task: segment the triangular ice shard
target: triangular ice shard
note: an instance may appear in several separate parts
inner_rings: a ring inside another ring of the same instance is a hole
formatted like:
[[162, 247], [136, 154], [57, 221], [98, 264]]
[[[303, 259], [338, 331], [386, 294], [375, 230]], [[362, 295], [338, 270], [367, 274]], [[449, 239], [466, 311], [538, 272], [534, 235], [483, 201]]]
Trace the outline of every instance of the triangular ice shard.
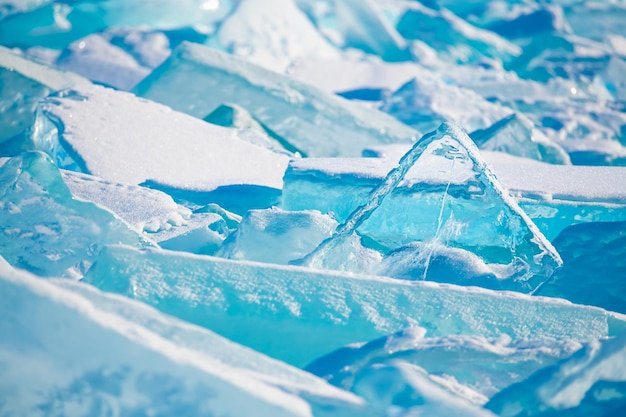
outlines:
[[[478, 255], [500, 279], [492, 283], [491, 287], [530, 292], [547, 279], [561, 263], [560, 256], [517, 203], [500, 184], [470, 138], [456, 125], [444, 122], [439, 129], [424, 136], [401, 158], [398, 166], [390, 171], [385, 179], [366, 197], [356, 197], [363, 204], [346, 216], [340, 215], [342, 222], [333, 236], [324, 242], [305, 259], [306, 263], [324, 268], [324, 260], [338, 242], [357, 231], [388, 250], [416, 241], [435, 244], [432, 249], [439, 244], [465, 249]], [[294, 178], [298, 176], [295, 161], [286, 174], [283, 198], [283, 205], [288, 209], [294, 209], [305, 190], [295, 190]], [[426, 245], [423, 255], [427, 261], [433, 254]]]
[[185, 416], [226, 415], [246, 416], [333, 417], [372, 416], [363, 401], [354, 395], [331, 386], [319, 378], [232, 342], [211, 332], [165, 315], [143, 304], [99, 291], [88, 285], [67, 280], [43, 280], [24, 271], [13, 269], [0, 257], [0, 316], [2, 320], [2, 336], [0, 340], [0, 398], [7, 399], [0, 407], [4, 415], [42, 415], [85, 416], [122, 415]]
[[233, 260], [158, 250], [141, 251], [128, 246], [107, 246], [100, 254], [99, 258], [85, 277], [86, 281], [105, 291], [116, 292], [152, 305], [164, 312], [210, 329], [235, 341], [297, 366], [303, 366], [322, 355], [351, 343], [374, 339], [416, 325], [424, 326], [433, 337], [458, 334], [498, 337], [504, 332], [514, 338], [547, 337], [589, 340], [626, 331], [626, 317], [597, 308], [572, 304], [562, 300], [445, 284], [396, 280], [388, 278]]
[[252, 115], [307, 156], [358, 156], [363, 148], [376, 144], [404, 142], [409, 144], [419, 136], [417, 132], [388, 115], [365, 107], [290, 78], [253, 65], [240, 58], [197, 44], [185, 42], [175, 49], [169, 59], [136, 87], [134, 91], [139, 95], [164, 104], [197, 117], [204, 117], [223, 103], [233, 103], [247, 109]]
[[5, 259], [13, 265], [44, 276], [63, 276], [79, 279], [94, 260], [103, 245], [123, 242], [127, 244], [142, 246], [149, 245], [147, 238], [134, 231], [125, 223], [117, 218], [110, 212], [92, 203], [74, 199], [57, 168], [45, 154], [38, 152], [28, 152], [2, 162], [0, 168], [0, 227], [3, 231], [0, 235], [0, 252]]

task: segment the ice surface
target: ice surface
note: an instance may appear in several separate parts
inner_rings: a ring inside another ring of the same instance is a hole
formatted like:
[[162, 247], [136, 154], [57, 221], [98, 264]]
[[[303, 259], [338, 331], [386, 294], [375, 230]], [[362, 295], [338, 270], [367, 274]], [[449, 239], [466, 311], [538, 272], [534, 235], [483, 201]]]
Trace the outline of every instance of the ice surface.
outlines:
[[52, 92], [78, 85], [88, 84], [87, 80], [77, 75], [33, 62], [4, 47], [0, 46], [0, 111], [3, 115], [0, 119], [0, 154], [5, 155], [14, 153], [19, 147], [19, 143], [6, 143], [6, 141], [20, 134], [32, 124], [37, 102]]
[[568, 155], [560, 146], [549, 139], [526, 117], [520, 113], [516, 113], [494, 123], [493, 125], [485, 129], [474, 131], [470, 135], [479, 148], [484, 150], [499, 151], [513, 155], [537, 160], [555, 164], [570, 164], [570, 159]]
[[[383, 113], [368, 109], [326, 92], [248, 63], [239, 57], [230, 56], [198, 44], [184, 42], [174, 50], [169, 59], [136, 87], [135, 91], [138, 95], [160, 102], [197, 117], [204, 117], [223, 103], [232, 103], [244, 107], [256, 118], [299, 150], [303, 156], [358, 156], [364, 147], [376, 144], [404, 142], [411, 143], [420, 134]], [[191, 77], [197, 82], [188, 83]]]
[[456, 394], [475, 404], [484, 404], [496, 393], [514, 383], [524, 380], [537, 370], [549, 366], [570, 355], [582, 346], [579, 342], [568, 340], [557, 340], [549, 338], [512, 339], [504, 335], [498, 338], [488, 338], [476, 336], [454, 335], [443, 337], [425, 337], [425, 330], [418, 327], [403, 330], [367, 343], [346, 346], [320, 358], [308, 365], [305, 369], [327, 380], [334, 385], [348, 390], [352, 389], [360, 373], [374, 366], [400, 362], [422, 367], [432, 377], [456, 390]]
[[87, 285], [63, 280], [44, 281], [25, 272], [13, 269], [0, 258], [0, 313], [3, 318], [0, 328], [3, 336], [0, 340], [0, 365], [4, 371], [0, 383], [0, 397], [6, 399], [0, 406], [2, 415], [106, 415], [114, 412], [123, 415], [194, 415], [325, 416], [370, 415], [359, 398], [330, 386], [318, 378], [229, 341], [213, 333], [162, 314], [137, 302], [100, 292]]
[[5, 259], [13, 265], [44, 276], [63, 276], [71, 278], [79, 278], [89, 267], [104, 244], [123, 243], [140, 246], [149, 245], [148, 241], [111, 213], [92, 203], [79, 201], [74, 199], [57, 168], [45, 154], [37, 152], [30, 152], [4, 161], [0, 169], [0, 251]]
[[320, 356], [349, 343], [374, 339], [411, 326], [424, 326], [433, 337], [458, 334], [498, 337], [504, 332], [514, 338], [543, 337], [588, 340], [626, 331], [626, 321], [624, 316], [597, 308], [572, 304], [564, 300], [528, 296], [520, 293], [488, 291], [484, 289], [426, 282], [413, 282], [386, 278], [327, 271], [318, 271], [292, 266], [282, 266], [157, 250], [141, 251], [127, 246], [109, 246], [100, 252], [100, 257], [85, 277], [86, 281], [105, 291], [116, 292], [152, 305], [166, 313], [210, 329], [235, 341], [292, 364], [302, 366]]
[[578, 352], [554, 366], [541, 369], [527, 379], [504, 390], [496, 395], [486, 406], [503, 417], [520, 416], [620, 416], [626, 408], [626, 337], [621, 337], [591, 342]]
[[626, 222], [592, 222], [575, 225], [564, 229], [554, 241], [555, 245], [564, 258], [564, 265], [541, 289], [538, 293], [542, 295], [565, 298], [577, 303], [600, 306], [613, 311], [626, 312], [626, 286], [624, 282], [626, 275]]
[[[250, 193], [259, 193], [257, 204], [263, 206], [273, 199], [282, 185], [282, 176], [289, 158], [238, 138], [240, 131], [210, 124], [184, 114], [176, 112], [165, 106], [138, 98], [131, 94], [97, 86], [69, 91], [47, 99], [40, 104], [37, 123], [33, 134], [38, 147], [49, 151], [61, 167], [86, 172], [110, 181], [129, 184], [151, 183], [153, 187], [197, 193], [204, 204], [220, 199], [228, 203], [229, 196], [210, 197], [216, 189], [238, 186], [251, 189]], [[56, 142], [62, 145], [57, 150], [45, 149]], [[68, 155], [72, 160], [64, 161]]]
[[336, 58], [340, 56], [339, 50], [328, 42], [316, 29], [304, 13], [299, 9], [294, 0], [265, 0], [261, 2], [254, 0], [241, 0], [234, 11], [221, 23], [215, 37], [220, 47], [234, 55], [243, 57], [249, 62], [277, 72], [289, 71], [290, 66], [301, 59], [322, 58]]
[[454, 121], [468, 131], [487, 128], [499, 120], [512, 114], [513, 110], [497, 104], [491, 103], [472, 91], [455, 86], [448, 85], [434, 77], [415, 78], [403, 85], [382, 103], [381, 109], [405, 123], [422, 131], [429, 131], [434, 129], [441, 123], [447, 120]]
[[107, 181], [88, 175], [65, 170], [61, 172], [64, 181], [68, 186], [73, 196], [83, 200], [93, 202], [110, 210], [125, 221], [150, 241], [157, 242], [163, 248], [174, 250], [183, 250], [194, 253], [214, 254], [230, 231], [229, 226], [223, 216], [215, 212], [193, 212], [189, 208], [175, 203], [170, 196], [160, 191], [138, 186], [115, 183]]
[[[333, 212], [341, 223], [331, 240], [325, 242], [307, 257], [307, 264], [323, 265], [327, 253], [332, 253], [333, 244], [357, 230], [386, 251], [414, 242], [434, 243], [433, 248], [440, 244], [468, 250], [477, 254], [487, 263], [494, 264], [493, 271], [501, 279], [492, 281], [492, 288], [530, 292], [548, 278], [561, 261], [557, 252], [500, 184], [480, 155], [471, 139], [456, 125], [445, 123], [437, 130], [423, 136], [381, 182], [377, 181], [376, 170], [366, 170], [355, 187], [349, 177], [354, 164], [347, 160], [328, 159], [328, 164], [339, 162], [333, 168], [312, 172], [310, 160], [293, 161], [286, 173], [282, 204], [285, 209], [298, 210], [304, 206], [313, 207], [325, 213]], [[385, 167], [384, 161], [364, 161], [364, 165]], [[349, 201], [342, 197], [349, 193], [355, 196]], [[430, 256], [426, 254], [426, 269]], [[467, 283], [466, 279], [455, 283]]]

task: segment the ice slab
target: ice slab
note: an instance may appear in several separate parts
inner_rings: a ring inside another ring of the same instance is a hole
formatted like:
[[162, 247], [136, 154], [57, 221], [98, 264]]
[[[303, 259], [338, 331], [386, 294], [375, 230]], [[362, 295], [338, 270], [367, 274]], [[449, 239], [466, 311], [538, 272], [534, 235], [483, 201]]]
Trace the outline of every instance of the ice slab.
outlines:
[[221, 48], [232, 54], [245, 58], [249, 62], [277, 72], [288, 72], [291, 65], [302, 59], [321, 58], [336, 58], [340, 56], [340, 51], [326, 40], [317, 30], [305, 14], [299, 9], [294, 0], [267, 0], [260, 2], [253, 0], [242, 0], [237, 5], [235, 9], [225, 20], [221, 22], [215, 35], [215, 40]]
[[66, 280], [42, 280], [23, 271], [13, 269], [0, 258], [0, 310], [2, 317], [0, 345], [0, 365], [4, 371], [0, 383], [1, 412], [6, 415], [104, 415], [114, 412], [121, 415], [148, 414], [158, 416], [219, 414], [278, 416], [371, 416], [360, 398], [333, 387], [309, 374], [229, 341], [211, 332], [177, 320], [135, 301], [98, 291], [91, 286]]
[[616, 416], [621, 415], [626, 408], [626, 336], [596, 341], [590, 343], [570, 357], [553, 366], [538, 371], [527, 379], [504, 390], [493, 397], [486, 407], [503, 417], [522, 416]]
[[219, 249], [224, 239], [229, 233], [229, 226], [221, 215], [215, 212], [195, 213], [190, 209], [177, 203], [167, 194], [144, 187], [111, 182], [90, 175], [63, 170], [61, 173], [73, 196], [79, 199], [92, 202], [104, 207], [113, 212], [149, 240], [158, 243], [161, 247], [172, 250], [183, 250], [194, 253], [213, 254]]
[[446, 56], [452, 63], [473, 63], [490, 58], [500, 62], [507, 61], [521, 53], [520, 47], [511, 43], [492, 32], [481, 29], [460, 18], [446, 8], [431, 9], [418, 2], [410, 5], [397, 23], [397, 30], [405, 38], [411, 40], [420, 40], [426, 43], [438, 52], [440, 56]]
[[395, 117], [399, 120], [422, 131], [429, 131], [434, 129], [441, 123], [447, 120], [456, 122], [469, 132], [474, 130], [487, 128], [496, 122], [512, 114], [513, 110], [496, 103], [491, 103], [478, 94], [470, 90], [447, 84], [434, 76], [413, 78], [384, 100], [380, 108]]
[[555, 364], [558, 360], [568, 357], [582, 346], [579, 342], [568, 340], [557, 340], [549, 338], [533, 338], [513, 340], [505, 335], [499, 338], [488, 338], [476, 336], [456, 335], [441, 337], [425, 337], [426, 331], [422, 328], [416, 327], [403, 330], [369, 342], [349, 345], [322, 357], [307, 365], [305, 369], [337, 386], [348, 390], [352, 390], [360, 373], [376, 366], [396, 362], [402, 362], [423, 368], [430, 376], [451, 389], [464, 388], [456, 391], [458, 395], [475, 404], [482, 405], [495, 394], [513, 384], [522, 381], [541, 368]]
[[571, 164], [569, 156], [562, 147], [552, 141], [535, 126], [527, 117], [520, 113], [515, 113], [495, 123], [490, 127], [472, 132], [470, 136], [481, 150], [498, 151], [521, 157], [528, 158], [555, 164]]
[[393, 412], [405, 411], [407, 415], [428, 415], [446, 417], [462, 416], [481, 417], [496, 417], [490, 412], [480, 407], [470, 403], [455, 393], [439, 381], [427, 374], [421, 367], [401, 361], [390, 361], [389, 363], [379, 364], [364, 368], [356, 376], [352, 389], [372, 404], [387, 408]]
[[232, 104], [222, 104], [212, 112], [203, 118], [204, 121], [221, 126], [236, 128], [242, 130], [252, 130], [255, 134], [246, 135], [245, 133], [240, 134], [241, 139], [250, 141], [252, 143], [272, 150], [279, 153], [284, 153], [291, 157], [295, 157], [299, 153], [298, 149], [274, 132], [253, 116], [245, 109], [239, 106]]
[[552, 277], [537, 293], [543, 295], [563, 298], [579, 303], [598, 306], [614, 311], [626, 313], [626, 286], [624, 282], [626, 275], [626, 222], [596, 222], [574, 225], [563, 230], [554, 240], [554, 244], [562, 255], [564, 262], [563, 268], [556, 272]]
[[[498, 179], [549, 240], [553, 240], [565, 228], [572, 224], [587, 222], [606, 222], [626, 220], [626, 170], [622, 167], [578, 166], [564, 166], [548, 164], [524, 158], [520, 158], [497, 152], [480, 151]], [[284, 193], [285, 208], [298, 209], [298, 204], [289, 195], [294, 192], [299, 193], [299, 197], [306, 206], [324, 212], [332, 212], [342, 218], [358, 205], [334, 197], [335, 193], [320, 194], [319, 190], [315, 191], [316, 200], [306, 199], [311, 187], [321, 187], [324, 182], [333, 187], [351, 187], [340, 192], [362, 195], [384, 177], [394, 164], [409, 148], [404, 144], [367, 148], [364, 153], [371, 157], [381, 157], [382, 161], [370, 159], [313, 158], [292, 162], [287, 172]], [[425, 181], [429, 177], [410, 171], [407, 178], [413, 182]], [[307, 186], [298, 191], [290, 186], [292, 180], [303, 181]], [[323, 201], [320, 196], [327, 197]], [[332, 182], [325, 181], [334, 178]]]
[[13, 265], [44, 276], [62, 276], [74, 278], [80, 278], [93, 262], [103, 244], [120, 243], [141, 246], [149, 245], [149, 242], [110, 212], [92, 203], [75, 200], [55, 165], [45, 154], [37, 152], [29, 152], [16, 157], [4, 160], [0, 170], [0, 251], [5, 259]]
[[[475, 253], [487, 263], [494, 265], [494, 271], [501, 279], [494, 281], [495, 289], [507, 289], [530, 292], [551, 275], [561, 262], [558, 254], [528, 217], [500, 184], [480, 155], [471, 139], [456, 125], [444, 122], [439, 129], [423, 136], [380, 181], [375, 174], [390, 166], [383, 160], [326, 159], [321, 163], [327, 166], [316, 172], [310, 168], [320, 163], [313, 160], [293, 161], [286, 173], [282, 204], [284, 209], [297, 210], [305, 205], [326, 213], [333, 212], [341, 224], [336, 231], [337, 238], [356, 231], [372, 240], [386, 252], [413, 242], [434, 243], [467, 250]], [[356, 188], [350, 177], [358, 163], [362, 163], [360, 173], [356, 175]], [[309, 258], [323, 257], [326, 250], [320, 247]], [[337, 197], [348, 192], [355, 197], [349, 200]]]
[[[223, 103], [233, 103], [245, 108], [256, 118], [299, 150], [303, 156], [357, 156], [364, 147], [375, 144], [404, 142], [409, 144], [420, 134], [384, 113], [375, 111], [305, 84], [248, 63], [244, 60], [198, 44], [184, 42], [175, 49], [169, 59], [138, 85], [134, 90], [138, 95], [160, 102], [197, 117], [204, 117]], [[190, 84], [191, 77], [196, 81]]]
[[335, 3], [335, 10], [338, 27], [343, 39], [343, 47], [351, 47], [360, 49], [370, 54], [380, 56], [383, 60], [392, 62], [403, 61], [410, 61], [412, 56], [407, 43], [391, 24], [385, 20], [375, 2], [368, 0], [361, 1], [353, 0], [342, 0]]
[[62, 89], [90, 83], [85, 79], [72, 73], [52, 68], [32, 61], [0, 45], [0, 111], [3, 115], [0, 119], [0, 152], [4, 155], [12, 154], [19, 150], [19, 141], [13, 144], [4, 142], [19, 134], [31, 126], [38, 101], [42, 99], [52, 92]]
[[133, 56], [120, 47], [111, 43], [109, 39], [100, 34], [93, 34], [73, 42], [65, 49], [55, 61], [56, 66], [79, 74], [95, 82], [102, 83], [123, 90], [129, 90], [150, 73], [150, 69], [143, 66], [136, 61]]
[[225, 243], [220, 251], [219, 256], [235, 259], [243, 259], [262, 262], [285, 264], [297, 259], [301, 258], [311, 251], [323, 240], [330, 237], [337, 225], [336, 221], [328, 216], [312, 210], [298, 211], [285, 211], [275, 207], [267, 210], [251, 210], [243, 216], [242, 221], [237, 230]]
[[594, 307], [575, 305], [564, 300], [531, 296], [510, 292], [496, 292], [484, 289], [426, 282], [414, 282], [340, 272], [314, 270], [292, 266], [282, 266], [157, 250], [142, 251], [126, 246], [109, 246], [100, 252], [99, 258], [85, 277], [85, 281], [103, 290], [119, 293], [154, 306], [166, 313], [210, 329], [235, 341], [297, 366], [302, 366], [331, 351], [353, 342], [375, 339], [411, 326], [424, 326], [433, 337], [460, 334], [498, 337], [504, 332], [513, 338], [546, 337], [588, 340], [626, 331], [626, 317]]
[[[236, 204], [240, 201], [231, 195], [211, 196], [228, 187], [238, 186], [249, 190], [251, 198], [256, 192], [262, 208], [268, 199], [273, 200], [282, 186], [282, 176], [289, 158], [238, 138], [242, 131], [217, 126], [175, 111], [163, 105], [138, 98], [132, 94], [96, 86], [78, 90], [65, 91], [41, 102], [33, 133], [34, 140], [38, 148], [48, 151], [62, 168], [88, 173], [106, 180], [133, 185], [149, 182], [152, 187], [199, 195], [202, 203], [230, 201]], [[247, 130], [246, 135], [255, 134]]]

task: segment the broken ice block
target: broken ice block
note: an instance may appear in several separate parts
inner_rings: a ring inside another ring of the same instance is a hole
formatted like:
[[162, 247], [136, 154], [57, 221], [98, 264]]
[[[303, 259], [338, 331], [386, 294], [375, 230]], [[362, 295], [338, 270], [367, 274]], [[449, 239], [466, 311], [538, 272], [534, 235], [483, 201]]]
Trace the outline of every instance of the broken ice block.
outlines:
[[4, 400], [0, 408], [4, 414], [27, 415], [107, 415], [113, 411], [122, 415], [223, 415], [224, 411], [240, 416], [373, 416], [362, 400], [350, 393], [340, 390], [309, 374], [229, 341], [213, 333], [162, 314], [140, 303], [101, 292], [88, 285], [67, 280], [43, 280], [23, 271], [13, 269], [0, 257], [0, 314], [2, 318], [0, 344], [0, 365], [3, 377], [0, 381], [0, 397]]
[[[389, 251], [413, 242], [433, 242], [473, 252], [492, 268], [501, 279], [494, 281], [495, 288], [530, 292], [546, 279], [561, 263], [558, 253], [501, 185], [483, 160], [471, 139], [460, 128], [445, 122], [437, 131], [424, 135], [400, 161], [399, 166], [389, 171], [384, 180], [380, 181], [378, 176], [390, 165], [383, 160], [352, 161], [345, 159], [337, 159], [292, 161], [286, 173], [282, 204], [286, 210], [298, 210], [309, 207], [328, 213], [332, 211], [341, 224], [338, 231], [350, 222], [352, 229], [374, 241], [378, 249]], [[406, 164], [408, 174], [392, 185], [389, 181], [398, 169]], [[370, 211], [367, 216], [357, 222], [353, 219], [366, 208]], [[347, 193], [354, 196], [350, 201], [342, 197]], [[417, 149], [418, 153], [411, 158], [406, 158]]]
[[525, 380], [509, 387], [494, 396], [485, 407], [504, 417], [525, 416], [529, 417], [542, 416], [621, 416], [626, 408], [626, 336], [591, 342], [568, 358], [561, 361], [555, 365], [541, 369]]
[[352, 47], [361, 49], [368, 53], [380, 56], [383, 60], [392, 62], [397, 61], [410, 61], [412, 57], [406, 41], [402, 37], [390, 23], [385, 20], [375, 3], [369, 0], [341, 0], [336, 2], [336, 8], [337, 24], [342, 35], [344, 47]]
[[279, 153], [284, 153], [291, 157], [301, 153], [300, 151], [259, 121], [245, 109], [239, 106], [232, 104], [223, 104], [203, 118], [204, 121], [221, 126], [234, 128], [242, 130], [253, 130], [253, 134], [240, 133], [239, 137], [252, 143], [272, 150]]
[[414, 2], [407, 9], [398, 22], [397, 27], [398, 32], [406, 39], [423, 41], [439, 52], [440, 56], [447, 56], [450, 61], [457, 64], [479, 62], [488, 58], [505, 62], [521, 53], [520, 48], [516, 45], [511, 43], [492, 32], [484, 30], [474, 26], [455, 15], [449, 9], [441, 8], [436, 10], [425, 6], [418, 2]]
[[[33, 134], [37, 148], [50, 152], [60, 167], [85, 172], [107, 180], [127, 184], [149, 183], [152, 188], [165, 189], [172, 195], [178, 194], [199, 204], [217, 203], [228, 209], [230, 205], [265, 207], [273, 204], [282, 186], [282, 176], [289, 158], [239, 139], [240, 131], [210, 124], [156, 103], [138, 98], [131, 94], [97, 86], [92, 86], [86, 89], [66, 91], [41, 102]], [[229, 191], [233, 187], [249, 192], [245, 199]]]
[[491, 103], [478, 94], [470, 90], [447, 84], [434, 77], [422, 78], [413, 78], [383, 101], [381, 109], [397, 118], [401, 121], [422, 131], [429, 131], [434, 129], [441, 123], [447, 120], [456, 122], [467, 131], [486, 128], [501, 119], [511, 115], [513, 110], [498, 104]]
[[283, 264], [301, 258], [312, 250], [323, 240], [331, 235], [337, 225], [335, 220], [318, 212], [309, 210], [293, 212], [286, 211], [276, 208], [264, 210], [251, 210], [244, 215], [241, 223], [231, 237], [226, 242], [218, 255], [232, 259], [243, 259], [255, 261]]
[[505, 118], [496, 122], [490, 127], [472, 132], [470, 136], [481, 150], [499, 151], [516, 156], [528, 158], [554, 164], [571, 164], [570, 159], [568, 155], [560, 146], [549, 139], [538, 129], [534, 125], [527, 117], [520, 113], [515, 113]]
[[369, 109], [332, 94], [253, 65], [238, 57], [231, 56], [201, 45], [184, 42], [172, 52], [169, 59], [138, 85], [134, 90], [139, 95], [164, 104], [197, 117], [204, 117], [223, 103], [232, 103], [244, 107], [257, 119], [300, 151], [303, 156], [358, 156], [364, 147], [376, 144], [404, 142], [411, 143], [419, 136], [417, 132], [384, 113]]
[[228, 228], [223, 217], [216, 213], [193, 213], [190, 209], [175, 203], [170, 196], [160, 191], [138, 186], [121, 184], [108, 181], [92, 176], [62, 169], [61, 173], [73, 196], [79, 199], [92, 202], [104, 207], [116, 214], [149, 240], [158, 243], [161, 247], [172, 250], [183, 250], [194, 253], [211, 254], [215, 253], [222, 243], [227, 234]]
[[540, 295], [564, 298], [577, 303], [597, 306], [613, 311], [626, 313], [626, 244], [626, 222], [594, 222], [575, 225], [565, 229], [552, 241], [563, 257], [564, 263], [563, 268], [557, 271], [538, 291]]
[[481, 405], [496, 393], [514, 383], [522, 381], [536, 371], [569, 356], [581, 347], [580, 343], [570, 340], [559, 340], [548, 338], [533, 338], [513, 340], [505, 335], [498, 338], [486, 338], [477, 336], [453, 335], [442, 337], [425, 337], [425, 330], [418, 327], [408, 329], [362, 344], [349, 345], [317, 359], [306, 367], [308, 371], [325, 379], [334, 385], [350, 390], [355, 382], [358, 373], [366, 368], [395, 361], [400, 361], [420, 366], [426, 370], [430, 376], [451, 387], [457, 384], [466, 390], [456, 392], [471, 402]]
[[0, 119], [0, 154], [5, 155], [16, 154], [22, 147], [21, 138], [16, 138], [10, 143], [5, 142], [21, 134], [32, 125], [36, 107], [38, 102], [52, 92], [62, 89], [90, 83], [85, 79], [72, 73], [52, 68], [29, 60], [6, 48], [0, 46], [0, 111], [3, 115]]
[[10, 159], [5, 159], [0, 167], [0, 252], [5, 259], [13, 265], [44, 276], [62, 276], [74, 278], [80, 278], [93, 261], [104, 244], [124, 243], [132, 245], [143, 246], [150, 244], [147, 240], [110, 212], [92, 203], [75, 200], [57, 168], [45, 154], [37, 152], [29, 152]]
[[563, 300], [428, 282], [414, 282], [340, 272], [312, 270], [293, 266], [283, 266], [156, 250], [141, 251], [127, 246], [108, 246], [103, 250], [84, 280], [105, 291], [116, 292], [152, 305], [166, 313], [208, 328], [226, 337], [297, 366], [303, 366], [322, 355], [353, 342], [371, 340], [411, 326], [422, 326], [434, 337], [456, 334], [498, 337], [505, 332], [513, 338], [546, 337], [588, 340], [626, 331], [626, 317], [594, 307], [575, 305]]
[[340, 51], [318, 32], [306, 15], [300, 10], [294, 0], [265, 0], [261, 2], [254, 0], [240, 0], [232, 13], [221, 22], [213, 39], [209, 39], [209, 43], [216, 42], [221, 48], [234, 55], [243, 57], [249, 62], [277, 72], [288, 72], [290, 67], [301, 59], [324, 58], [336, 58], [340, 57]]

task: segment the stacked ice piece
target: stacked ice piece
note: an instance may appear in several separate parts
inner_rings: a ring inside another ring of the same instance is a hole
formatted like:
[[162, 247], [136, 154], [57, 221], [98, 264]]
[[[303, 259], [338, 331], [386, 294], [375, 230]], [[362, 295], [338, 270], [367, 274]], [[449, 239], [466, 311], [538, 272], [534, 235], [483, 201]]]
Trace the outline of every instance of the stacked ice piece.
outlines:
[[503, 1], [492, 3], [454, 1], [259, 0], [105, 1], [0, 0], [0, 381], [0, 416], [201, 415], [264, 416], [622, 416], [626, 411], [626, 59], [625, 6], [619, 2]]

